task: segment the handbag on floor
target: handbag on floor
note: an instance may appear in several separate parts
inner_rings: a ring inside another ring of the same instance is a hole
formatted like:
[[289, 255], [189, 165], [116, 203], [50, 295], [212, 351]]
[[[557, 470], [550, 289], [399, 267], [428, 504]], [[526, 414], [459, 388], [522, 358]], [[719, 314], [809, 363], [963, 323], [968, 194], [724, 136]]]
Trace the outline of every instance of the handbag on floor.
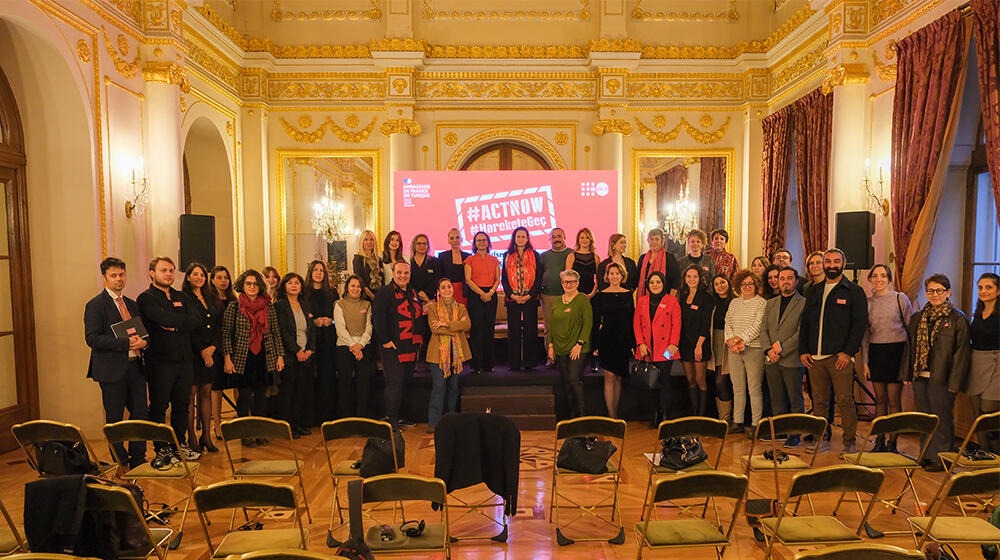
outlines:
[[557, 458], [557, 467], [582, 473], [595, 474], [602, 474], [607, 472], [607, 462], [616, 451], [616, 446], [609, 440], [599, 440], [595, 437], [576, 436], [566, 439], [560, 449]]

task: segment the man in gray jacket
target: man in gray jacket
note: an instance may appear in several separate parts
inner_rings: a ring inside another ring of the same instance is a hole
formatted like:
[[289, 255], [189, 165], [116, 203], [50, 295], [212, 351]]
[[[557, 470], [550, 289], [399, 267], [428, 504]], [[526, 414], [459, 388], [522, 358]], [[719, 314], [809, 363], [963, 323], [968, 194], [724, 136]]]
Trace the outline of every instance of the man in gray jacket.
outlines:
[[[760, 333], [761, 345], [765, 352], [765, 373], [774, 415], [804, 412], [802, 388], [802, 373], [798, 347], [800, 320], [805, 300], [796, 290], [798, 276], [796, 270], [790, 267], [780, 269], [778, 279], [780, 295], [769, 300], [766, 304]], [[785, 447], [795, 448], [800, 444], [800, 435], [790, 434], [784, 444]]]

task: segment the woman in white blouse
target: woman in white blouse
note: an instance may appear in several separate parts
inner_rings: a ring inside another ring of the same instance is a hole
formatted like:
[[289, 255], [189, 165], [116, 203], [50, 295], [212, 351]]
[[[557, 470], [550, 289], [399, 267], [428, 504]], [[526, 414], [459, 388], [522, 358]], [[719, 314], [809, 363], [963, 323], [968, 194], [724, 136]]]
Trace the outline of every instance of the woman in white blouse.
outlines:
[[[749, 270], [743, 269], [735, 274], [733, 281], [740, 296], [731, 301], [725, 320], [725, 340], [729, 355], [730, 374], [734, 390], [734, 421], [738, 427], [746, 429], [751, 436], [762, 416], [763, 402], [764, 353], [759, 338], [766, 300], [759, 295], [760, 279]], [[748, 387], [750, 396], [752, 416], [752, 423], [746, 426], [744, 419]]]
[[[340, 417], [368, 417], [369, 385], [374, 362], [374, 354], [371, 343], [372, 334], [371, 303], [362, 297], [363, 283], [359, 276], [351, 274], [346, 283], [344, 296], [335, 302], [333, 314], [337, 335], [337, 349], [336, 353], [338, 384], [338, 412]], [[354, 391], [350, 390], [353, 379]]]

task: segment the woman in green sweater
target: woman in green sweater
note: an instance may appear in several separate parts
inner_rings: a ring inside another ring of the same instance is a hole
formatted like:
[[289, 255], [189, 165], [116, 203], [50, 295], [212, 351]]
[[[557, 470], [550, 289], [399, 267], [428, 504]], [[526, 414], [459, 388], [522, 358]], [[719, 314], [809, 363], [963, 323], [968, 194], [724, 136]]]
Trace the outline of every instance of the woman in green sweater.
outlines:
[[582, 382], [582, 375], [591, 349], [590, 345], [592, 325], [592, 309], [588, 297], [578, 291], [580, 276], [575, 270], [564, 270], [559, 275], [564, 294], [554, 302], [549, 311], [549, 328], [547, 334], [548, 357], [557, 364], [569, 410], [568, 419], [583, 416], [584, 406], [584, 396]]

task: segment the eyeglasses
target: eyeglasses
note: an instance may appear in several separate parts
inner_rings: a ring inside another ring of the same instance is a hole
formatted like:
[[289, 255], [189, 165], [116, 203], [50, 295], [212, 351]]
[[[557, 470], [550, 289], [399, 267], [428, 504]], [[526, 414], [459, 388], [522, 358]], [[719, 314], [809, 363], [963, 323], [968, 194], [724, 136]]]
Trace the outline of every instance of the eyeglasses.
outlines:
[[579, 280], [563, 280], [562, 279], [561, 284], [575, 284], [579, 283]]
[[756, 287], [756, 283], [752, 281], [747, 281], [749, 282], [745, 282], [741, 283], [741, 287], [751, 287], [755, 288]]
[[948, 289], [940, 288], [934, 289], [930, 288], [926, 288], [926, 294], [929, 295], [940, 295], [945, 293], [949, 291]]
[[244, 283], [244, 287], [256, 287], [257, 285], [258, 284], [254, 281], [245, 281]]

